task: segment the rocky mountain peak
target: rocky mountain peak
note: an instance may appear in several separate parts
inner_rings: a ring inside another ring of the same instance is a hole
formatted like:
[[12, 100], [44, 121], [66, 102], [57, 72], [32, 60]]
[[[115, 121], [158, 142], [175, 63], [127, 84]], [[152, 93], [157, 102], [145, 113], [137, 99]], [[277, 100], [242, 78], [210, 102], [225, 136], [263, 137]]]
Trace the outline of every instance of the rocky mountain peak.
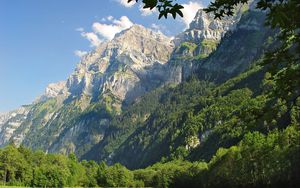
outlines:
[[174, 47], [172, 42], [170, 38], [158, 32], [155, 32], [140, 25], [133, 25], [131, 28], [127, 29], [116, 35], [116, 37], [112, 40], [112, 44], [115, 44], [120, 45], [123, 50], [136, 51], [142, 52], [143, 54], [147, 56], [151, 56], [157, 60], [161, 62], [166, 62], [168, 59], [168, 53], [166, 53], [167, 56], [164, 55], [164, 53], [161, 53], [161, 50], [166, 50], [168, 51]]
[[[222, 20], [214, 20], [212, 15], [199, 10], [189, 29], [178, 35], [175, 40], [177, 47], [170, 38], [139, 25], [134, 25], [130, 28], [116, 35], [114, 39], [104, 42], [91, 52], [84, 56], [78, 64], [76, 68], [66, 81], [50, 84], [47, 88], [42, 98], [30, 105], [9, 113], [0, 117], [0, 147], [5, 145], [13, 140], [16, 144], [23, 144], [34, 149], [42, 149], [48, 152], [56, 152], [67, 154], [74, 152], [82, 159], [91, 158], [113, 160], [117, 161], [117, 157], [124, 158], [120, 148], [113, 148], [116, 142], [110, 139], [110, 133], [119, 137], [115, 140], [127, 149], [125, 139], [130, 141], [133, 155], [138, 155], [141, 141], [132, 142], [131, 138], [112, 131], [119, 130], [125, 130], [126, 134], [134, 127], [139, 127], [137, 130], [148, 124], [140, 124], [141, 121], [150, 122], [148, 118], [152, 117], [152, 111], [161, 108], [161, 100], [154, 101], [155, 108], [151, 107], [153, 102], [152, 98], [157, 98], [166, 92], [170, 93], [174, 91], [180, 95], [185, 87], [179, 90], [161, 88], [150, 95], [149, 99], [141, 106], [131, 106], [131, 102], [146, 93], [164, 84], [172, 83], [171, 87], [185, 80], [193, 73], [206, 80], [212, 78], [217, 81], [221, 76], [223, 81], [232, 75], [245, 69], [260, 53], [267, 32], [262, 28], [263, 18], [261, 14], [249, 11], [240, 19], [239, 23], [235, 24], [239, 19], [239, 13], [232, 18], [226, 18]], [[199, 138], [191, 136], [191, 141], [186, 144], [187, 150], [199, 145]], [[111, 150], [103, 153], [106, 141], [112, 141]], [[237, 27], [230, 35], [226, 35], [220, 43], [221, 38], [229, 29]], [[125, 124], [110, 124], [120, 117]], [[145, 138], [133, 131], [132, 136], [138, 135], [138, 138]], [[178, 101], [173, 102], [173, 97], [171, 97], [172, 107]], [[127, 118], [135, 124], [128, 124]], [[114, 116], [123, 112], [126, 113], [120, 116]], [[240, 12], [246, 9], [241, 8]], [[142, 96], [139, 101], [143, 100]]]
[[204, 38], [207, 38], [220, 39], [222, 33], [228, 30], [234, 26], [235, 20], [234, 18], [230, 17], [225, 17], [225, 18], [221, 20], [217, 19], [214, 19], [214, 17], [213, 13], [206, 13], [204, 10], [200, 9], [197, 13], [194, 19], [190, 24], [190, 30], [200, 30], [203, 32], [201, 33]]
[[44, 94], [36, 98], [37, 99], [33, 102], [36, 103], [47, 100], [47, 99], [54, 98], [60, 96], [67, 96], [68, 94], [68, 92], [66, 86], [66, 81], [58, 81], [60, 82], [52, 83], [48, 84], [48, 85], [45, 90]]
[[135, 24], [133, 26], [128, 29], [125, 30], [116, 35], [114, 40], [118, 41], [123, 39], [123, 40], [128, 37], [131, 38], [136, 38], [134, 39], [139, 40], [142, 38], [149, 38], [153, 40], [154, 41], [166, 43], [170, 43], [171, 42], [170, 38], [166, 36], [160, 32], [156, 32], [141, 25]]
[[59, 95], [64, 93], [65, 92], [64, 89], [66, 85], [66, 81], [59, 81], [61, 82], [53, 83], [49, 84], [46, 89], [45, 91], [45, 95], [50, 98], [51, 97], [55, 97]]
[[[68, 79], [66, 85], [72, 96], [79, 96], [83, 94], [96, 98], [107, 92], [111, 93], [122, 101], [128, 98], [132, 99], [140, 95], [146, 91], [146, 88], [152, 88], [147, 84], [143, 85], [141, 80], [147, 80], [147, 76], [157, 71], [157, 64], [162, 65], [168, 61], [173, 50], [174, 46], [170, 38], [139, 25], [133, 25], [132, 27], [117, 34], [114, 39], [103, 43], [92, 52], [86, 55], [81, 61], [72, 75]], [[127, 94], [130, 90], [133, 94]]]
[[203, 41], [204, 39], [213, 40], [219, 41], [225, 34], [228, 30], [230, 30], [235, 29], [236, 23], [240, 20], [241, 16], [245, 11], [249, 9], [249, 4], [240, 4], [242, 5], [238, 5], [235, 9], [235, 14], [232, 16], [228, 16], [221, 19], [215, 19], [213, 13], [206, 13], [203, 9], [199, 9], [195, 16], [193, 20], [190, 24], [188, 29], [182, 33], [177, 36], [174, 41], [177, 45], [184, 41], [188, 41], [199, 42]]
[[183, 41], [187, 41], [200, 42], [204, 40], [204, 39], [219, 40], [222, 38], [227, 31], [234, 28], [235, 24], [238, 20], [236, 17], [226, 17], [221, 20], [215, 19], [214, 20], [214, 15], [211, 13], [207, 13], [202, 9], [200, 9], [196, 14], [195, 18], [193, 20], [190, 24], [188, 29], [182, 33], [178, 35], [175, 39], [175, 43], [178, 45], [179, 44]]

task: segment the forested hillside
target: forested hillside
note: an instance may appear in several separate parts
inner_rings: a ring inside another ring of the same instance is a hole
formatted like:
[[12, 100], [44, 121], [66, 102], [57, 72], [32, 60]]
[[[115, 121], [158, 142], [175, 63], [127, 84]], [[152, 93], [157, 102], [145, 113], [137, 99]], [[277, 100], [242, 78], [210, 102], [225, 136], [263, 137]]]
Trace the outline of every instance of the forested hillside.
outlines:
[[[46, 154], [41, 151], [32, 151], [22, 146], [18, 148], [12, 144], [0, 150], [1, 180], [7, 185], [46, 186], [105, 186], [110, 187], [127, 186], [140, 187], [144, 186], [163, 187], [264, 187], [297, 187], [299, 180], [300, 148], [299, 144], [300, 136], [299, 126], [300, 120], [300, 96], [292, 96], [288, 101], [274, 96], [272, 84], [265, 79], [251, 81], [253, 77], [257, 78], [264, 74], [266, 79], [269, 73], [259, 66], [254, 66], [252, 69], [218, 86], [192, 78], [188, 81], [174, 88], [165, 88], [166, 92], [159, 90], [147, 95], [148, 104], [159, 105], [161, 110], [155, 112], [148, 119], [145, 126], [141, 126], [131, 137], [132, 142], [126, 141], [118, 152], [123, 152], [125, 158], [132, 158], [130, 149], [140, 147], [139, 152], [132, 154], [137, 156], [139, 160], [130, 163], [153, 161], [160, 157], [160, 162], [143, 169], [135, 170], [130, 170], [118, 163], [108, 167], [105, 162], [98, 163], [84, 160], [79, 162], [73, 153], [67, 157], [56, 154]], [[121, 135], [131, 134], [132, 130], [130, 121], [124, 116], [124, 126], [114, 127], [120, 135], [114, 135], [122, 140]], [[145, 122], [144, 117], [147, 113], [141, 104], [134, 109], [142, 115], [135, 118], [134, 122]], [[109, 142], [113, 149], [119, 142]], [[160, 100], [165, 102], [161, 104], [155, 104]], [[261, 86], [254, 90], [253, 86]], [[182, 105], [186, 103], [190, 104], [188, 106]], [[138, 142], [143, 139], [146, 142]]]
[[[288, 9], [295, 10], [294, 5], [299, 7], [299, 2], [289, 0], [285, 3], [274, 4], [261, 0], [257, 7], [271, 12], [254, 9], [252, 3], [236, 6], [232, 10], [226, 0], [215, 0], [208, 9], [210, 13], [199, 10], [189, 28], [172, 39], [138, 25], [123, 31], [110, 41], [104, 43], [83, 58], [72, 75], [66, 81], [50, 85], [43, 96], [30, 105], [25, 106], [0, 118], [0, 163], [0, 182], [4, 185], [14, 185], [38, 187], [61, 187], [65, 186], [108, 187], [300, 187], [300, 67], [299, 12], [290, 17], [273, 13]], [[217, 10], [221, 7], [235, 12], [227, 15]], [[224, 18], [217, 20], [214, 16]]]

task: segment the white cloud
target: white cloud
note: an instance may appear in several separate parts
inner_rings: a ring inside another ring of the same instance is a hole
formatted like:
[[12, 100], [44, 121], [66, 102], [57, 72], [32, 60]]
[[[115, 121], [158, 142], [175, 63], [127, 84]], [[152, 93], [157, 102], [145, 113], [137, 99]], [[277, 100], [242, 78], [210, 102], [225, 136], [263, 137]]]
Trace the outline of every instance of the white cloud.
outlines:
[[80, 27], [75, 29], [77, 30], [75, 31], [83, 32], [84, 30], [84, 28]]
[[93, 23], [93, 26], [92, 26], [94, 33], [98, 34], [99, 36], [105, 40], [109, 40], [113, 39], [115, 35], [123, 30], [130, 28], [133, 24], [129, 19], [128, 17], [124, 16], [122, 16], [119, 20], [115, 19], [112, 20], [112, 24], [105, 24], [97, 22]]
[[128, 4], [128, 0], [115, 0], [118, 2], [123, 6], [128, 7], [128, 8], [131, 7], [136, 3], [135, 0], [134, 0], [129, 3]]
[[181, 9], [183, 13], [184, 17], [182, 18], [181, 18], [184, 23], [186, 26], [187, 28], [191, 22], [194, 18], [197, 12], [200, 8], [204, 8], [203, 7], [200, 3], [196, 2], [193, 2], [191, 1], [186, 4], [182, 4], [184, 7], [184, 9]]
[[108, 24], [104, 24], [96, 22], [97, 23], [94, 23], [92, 27], [93, 27], [94, 32], [98, 34], [102, 37], [109, 40], [114, 39], [112, 38], [116, 35], [115, 34], [119, 32], [119, 28], [117, 26]]
[[115, 18], [114, 17], [110, 15], [111, 16], [107, 16], [107, 20], [111, 21]]
[[82, 57], [88, 53], [89, 52], [79, 50], [75, 50], [74, 53], [75, 55], [81, 58]]
[[127, 29], [133, 25], [133, 24], [127, 16], [123, 16], [119, 19], [121, 20], [113, 20], [113, 23], [120, 27], [121, 27], [122, 30]]
[[92, 32], [85, 32], [83, 28], [77, 28], [76, 30], [81, 32], [81, 36], [85, 38], [91, 42], [90, 46], [92, 47], [96, 47], [98, 46], [104, 41], [113, 39], [115, 35], [116, 34], [126, 29], [130, 28], [133, 24], [129, 18], [125, 16], [120, 17], [120, 19], [116, 19], [112, 16], [109, 16], [102, 19], [102, 22], [107, 22], [109, 23], [94, 22], [92, 25]]
[[96, 47], [100, 45], [102, 41], [103, 40], [100, 40], [98, 36], [94, 33], [92, 32], [82, 32], [81, 35], [82, 36], [88, 40], [89, 40], [91, 44], [90, 46], [92, 47]]

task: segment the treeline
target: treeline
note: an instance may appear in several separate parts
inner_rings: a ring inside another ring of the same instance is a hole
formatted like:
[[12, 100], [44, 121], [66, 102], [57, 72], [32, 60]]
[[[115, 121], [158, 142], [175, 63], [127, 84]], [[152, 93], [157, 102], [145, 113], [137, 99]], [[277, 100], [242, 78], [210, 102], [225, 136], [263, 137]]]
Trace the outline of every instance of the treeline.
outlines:
[[[100, 149], [98, 153], [105, 153], [102, 151], [108, 151], [104, 158], [114, 162], [119, 162], [130, 168], [142, 168], [159, 162], [163, 156], [168, 160], [187, 159], [194, 161], [202, 160], [209, 161], [219, 148], [228, 148], [236, 145], [244, 138], [245, 134], [256, 131], [267, 135], [269, 132], [277, 129], [281, 131], [290, 125], [300, 125], [300, 98], [296, 91], [288, 98], [283, 98], [277, 97], [274, 93], [274, 82], [267, 80], [269, 74], [266, 69], [260, 66], [253, 66], [253, 68], [226, 82], [220, 85], [213, 85], [203, 81], [193, 78], [173, 88], [167, 90], [161, 94], [148, 94], [147, 98], [140, 100], [137, 104], [145, 108], [131, 109], [129, 115], [121, 116], [120, 120], [113, 124], [115, 128], [110, 140], [105, 142], [108, 144]], [[147, 109], [147, 104], [157, 104], [148, 111], [139, 109]], [[116, 143], [112, 148], [112, 143]]]
[[[119, 129], [130, 123], [130, 118], [135, 114], [134, 110], [140, 109], [141, 119], [136, 122], [142, 122], [144, 115], [156, 109], [153, 118], [153, 123], [147, 124], [147, 129], [136, 135], [137, 140], [147, 140], [142, 136], [148, 134], [153, 140], [148, 143], [140, 143], [145, 148], [151, 148], [144, 153], [147, 157], [156, 156], [160, 157], [161, 161], [144, 169], [130, 170], [118, 163], [109, 167], [105, 162], [85, 161], [79, 161], [74, 154], [67, 156], [56, 154], [47, 154], [41, 151], [33, 151], [22, 146], [18, 147], [11, 144], [0, 150], [0, 185], [9, 185], [39, 187], [71, 187], [75, 186], [90, 187], [201, 187], [207, 188], [212, 187], [300, 187], [300, 98], [296, 91], [288, 99], [278, 98], [272, 94], [274, 84], [264, 79], [260, 90], [255, 90], [258, 84], [249, 82], [251, 74], [246, 73], [215, 88], [202, 82], [195, 80], [180, 85], [169, 94], [161, 91], [152, 96], [162, 95], [162, 97], [147, 97], [152, 105], [151, 109], [144, 108], [149, 103], [143, 103], [128, 114], [128, 118], [124, 118], [120, 127], [114, 127]], [[119, 156], [129, 160], [127, 155], [135, 153], [135, 162], [144, 161], [148, 158], [138, 158], [138, 153], [131, 152], [130, 147], [126, 147], [124, 154]], [[200, 145], [192, 149], [193, 138], [200, 138]], [[155, 107], [161, 100], [165, 107], [160, 109]], [[160, 153], [164, 147], [169, 147], [168, 153]], [[248, 83], [248, 88], [243, 86], [243, 82]], [[160, 149], [156, 151], [153, 145]], [[133, 144], [129, 146], [139, 147]], [[134, 131], [129, 129], [128, 133]]]
[[109, 166], [104, 162], [98, 163], [91, 161], [84, 161], [79, 162], [73, 153], [67, 157], [59, 154], [46, 154], [41, 151], [33, 151], [22, 146], [18, 147], [11, 144], [0, 150], [0, 180], [2, 185], [10, 185], [40, 187], [61, 187], [66, 186], [105, 187], [296, 187], [300, 186], [300, 132], [298, 126], [292, 125], [281, 131], [276, 129], [272, 131], [267, 135], [257, 132], [248, 133], [237, 146], [233, 146], [227, 149], [220, 148], [214, 156], [208, 163], [199, 161], [193, 162], [178, 160], [157, 163], [144, 169], [134, 170], [129, 170], [120, 164], [116, 164]]

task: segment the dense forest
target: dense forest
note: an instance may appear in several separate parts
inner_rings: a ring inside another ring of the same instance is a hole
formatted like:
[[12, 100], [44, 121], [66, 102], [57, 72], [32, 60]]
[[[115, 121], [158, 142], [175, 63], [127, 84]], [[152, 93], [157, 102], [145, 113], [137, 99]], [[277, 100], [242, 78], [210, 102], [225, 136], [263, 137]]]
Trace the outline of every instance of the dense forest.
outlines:
[[[267, 20], [267, 24], [274, 29], [266, 28], [252, 32], [246, 30], [242, 27], [234, 32], [228, 32], [219, 44], [211, 44], [206, 41], [205, 45], [213, 46], [213, 52], [207, 57], [189, 57], [189, 61], [197, 67], [190, 77], [179, 84], [164, 84], [148, 92], [122, 108], [122, 112], [114, 110], [110, 102], [115, 100], [107, 94], [102, 102], [96, 102], [81, 113], [80, 118], [86, 120], [95, 117], [105, 117], [109, 123], [102, 141], [94, 145], [88, 145], [90, 150], [85, 148], [77, 152], [80, 158], [73, 153], [68, 156], [20, 146], [16, 146], [13, 142], [0, 150], [0, 182], [4, 186], [56, 187], [71, 187], [75, 186], [90, 187], [246, 187], [300, 187], [300, 52], [299, 15], [295, 7], [299, 7], [299, 2], [290, 0], [276, 4], [261, 0], [257, 7], [264, 10], [271, 9], [267, 14], [254, 11], [245, 11], [241, 22], [245, 25], [258, 18]], [[220, 65], [221, 69], [232, 63], [238, 64], [247, 54], [253, 56], [249, 51], [258, 51], [253, 59], [248, 58], [249, 63], [244, 71], [238, 71], [226, 75], [222, 71], [210, 72], [213, 79], [203, 79], [208, 76], [205, 72], [213, 58], [226, 59], [230, 63]], [[218, 11], [222, 7], [231, 11], [230, 7], [243, 1], [216, 0], [207, 9], [220, 17], [230, 13]], [[61, 119], [65, 121], [67, 127], [80, 112], [76, 111], [66, 111]], [[51, 136], [35, 134], [36, 137], [30, 136], [28, 142], [37, 139], [36, 143], [48, 143]], [[198, 44], [184, 43], [177, 50], [184, 49], [195, 50]], [[54, 100], [50, 100], [40, 109], [50, 109]], [[279, 14], [290, 8], [293, 16]], [[93, 123], [87, 128], [96, 130], [98, 123]], [[181, 8], [174, 9], [175, 16]], [[160, 17], [169, 14], [162, 12]], [[36, 130], [41, 129], [37, 125]]]
[[[160, 88], [147, 95], [147, 101], [154, 101], [163, 98], [165, 108], [173, 109], [167, 111], [163, 108], [155, 113], [152, 121], [157, 121], [148, 128], [154, 139], [166, 137], [170, 140], [163, 140], [164, 145], [157, 144], [164, 156], [159, 162], [145, 168], [130, 170], [120, 164], [108, 165], [104, 162], [97, 163], [93, 161], [79, 161], [73, 153], [67, 157], [59, 154], [46, 154], [41, 151], [33, 151], [22, 146], [18, 147], [11, 144], [0, 150], [0, 180], [3, 185], [13, 185], [43, 187], [79, 186], [100, 187], [248, 187], [296, 187], [300, 185], [300, 174], [299, 170], [300, 162], [300, 133], [299, 129], [300, 117], [300, 96], [290, 95], [289, 99], [279, 98], [274, 93], [274, 84], [269, 79], [270, 73], [260, 66], [253, 66], [251, 69], [230, 80], [218, 86], [204, 81], [199, 81], [195, 76], [176, 87]], [[201, 147], [194, 147], [190, 144], [196, 134], [201, 134]], [[137, 139], [148, 132], [143, 130], [143, 135], [136, 135]], [[148, 157], [161, 155], [148, 153]], [[169, 125], [173, 121], [172, 126], [163, 126], [163, 122]], [[131, 131], [125, 126], [123, 130]], [[164, 153], [166, 148], [168, 155]], [[256, 80], [252, 77], [261, 78]], [[138, 103], [142, 106], [147, 104]], [[150, 130], [155, 128], [156, 132]]]
[[221, 147], [208, 163], [200, 161], [196, 162], [190, 162], [179, 159], [166, 162], [157, 163], [144, 169], [135, 170], [131, 171], [120, 164], [115, 164], [111, 166], [107, 166], [105, 162], [97, 163], [93, 161], [78, 161], [75, 155], [72, 154], [68, 157], [57, 154], [46, 154], [41, 151], [32, 151], [21, 146], [18, 148], [13, 145], [10, 145], [0, 151], [1, 167], [0, 173], [2, 185], [16, 185], [21, 186], [44, 187], [78, 186], [93, 187], [97, 186], [106, 187], [214, 187], [266, 187], [270, 186], [275, 187], [295, 187], [299, 186], [299, 173], [300, 155], [299, 143], [300, 135], [295, 126], [292, 125], [283, 130], [273, 130], [267, 135], [257, 132], [247, 133], [239, 144], [226, 149]]

